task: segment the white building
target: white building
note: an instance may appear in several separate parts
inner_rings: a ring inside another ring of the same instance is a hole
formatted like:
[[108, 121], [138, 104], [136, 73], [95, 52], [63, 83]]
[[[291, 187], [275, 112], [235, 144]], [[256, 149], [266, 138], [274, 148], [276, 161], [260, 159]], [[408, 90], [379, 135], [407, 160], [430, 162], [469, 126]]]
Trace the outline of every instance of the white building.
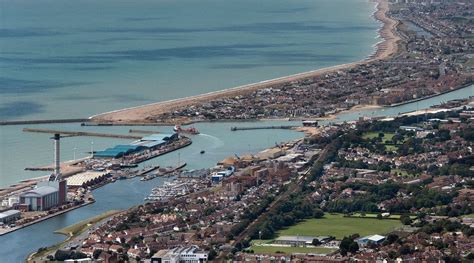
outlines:
[[172, 249], [161, 250], [154, 254], [151, 259], [151, 263], [199, 263], [208, 261], [208, 252], [204, 251], [205, 250], [200, 250], [198, 246], [190, 246], [186, 247], [179, 247]]
[[19, 219], [21, 214], [20, 211], [16, 210], [8, 210], [1, 213], [0, 214], [0, 223], [7, 224], [15, 222], [18, 218]]

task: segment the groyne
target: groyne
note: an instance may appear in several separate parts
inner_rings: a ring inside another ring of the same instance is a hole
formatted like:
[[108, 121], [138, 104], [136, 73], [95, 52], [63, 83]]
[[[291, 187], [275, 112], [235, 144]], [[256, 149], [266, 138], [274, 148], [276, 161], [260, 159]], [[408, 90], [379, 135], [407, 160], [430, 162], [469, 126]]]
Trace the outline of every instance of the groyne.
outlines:
[[231, 127], [231, 131], [248, 130], [266, 129], [290, 129], [295, 128], [300, 126], [296, 125], [282, 125], [280, 126], [266, 126], [248, 127]]
[[85, 123], [90, 121], [90, 119], [86, 118], [73, 118], [69, 119], [53, 119], [33, 120], [20, 120], [0, 121], [0, 125], [16, 125], [35, 124], [45, 124], [66, 123]]

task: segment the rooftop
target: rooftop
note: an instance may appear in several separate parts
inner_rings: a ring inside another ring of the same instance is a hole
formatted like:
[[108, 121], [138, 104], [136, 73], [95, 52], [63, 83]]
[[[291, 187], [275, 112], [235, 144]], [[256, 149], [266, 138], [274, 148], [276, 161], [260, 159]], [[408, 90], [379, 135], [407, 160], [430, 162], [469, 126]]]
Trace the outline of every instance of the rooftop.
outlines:
[[87, 183], [94, 180], [102, 177], [108, 173], [104, 172], [92, 172], [88, 171], [90, 172], [85, 172], [74, 175], [68, 178], [67, 179], [67, 185], [70, 186], [81, 186], [85, 183]]
[[45, 196], [51, 194], [55, 192], [58, 192], [58, 189], [51, 186], [41, 186], [23, 193], [20, 196], [26, 197], [31, 196]]
[[4, 218], [12, 215], [19, 214], [20, 214], [20, 211], [18, 210], [8, 210], [6, 211], [5, 211], [1, 213], [0, 214], [0, 218]]
[[311, 242], [317, 237], [307, 236], [281, 236], [276, 239], [278, 241], [298, 242]]

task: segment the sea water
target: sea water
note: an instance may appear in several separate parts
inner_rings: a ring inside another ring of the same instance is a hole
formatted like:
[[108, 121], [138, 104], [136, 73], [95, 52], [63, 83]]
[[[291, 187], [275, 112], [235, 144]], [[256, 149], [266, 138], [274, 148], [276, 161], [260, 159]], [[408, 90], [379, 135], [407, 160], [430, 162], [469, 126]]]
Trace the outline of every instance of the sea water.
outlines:
[[100, 0], [63, 1], [59, 0], [0, 0], [0, 120], [65, 118], [84, 117], [107, 111], [208, 92], [363, 59], [372, 52], [380, 23], [370, 17], [376, 5], [366, 0], [244, 0], [232, 1], [210, 0]]

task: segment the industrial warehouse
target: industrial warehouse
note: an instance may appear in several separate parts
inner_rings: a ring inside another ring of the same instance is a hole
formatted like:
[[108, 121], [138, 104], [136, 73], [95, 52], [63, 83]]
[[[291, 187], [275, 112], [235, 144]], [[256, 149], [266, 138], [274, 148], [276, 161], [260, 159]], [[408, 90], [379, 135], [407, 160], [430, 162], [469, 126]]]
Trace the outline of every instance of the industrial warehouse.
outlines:
[[94, 158], [119, 158], [136, 153], [147, 151], [153, 151], [163, 146], [178, 140], [178, 134], [176, 133], [174, 134], [153, 134], [142, 138], [129, 144], [117, 145], [111, 148], [108, 148], [105, 150], [94, 153]]
[[[52, 166], [38, 167], [28, 169], [42, 171], [52, 171], [51, 174], [42, 178], [8, 190], [6, 197], [2, 200], [0, 210], [0, 236], [37, 222], [88, 204], [95, 202], [91, 191], [108, 183], [114, 182], [118, 179], [132, 178], [136, 176], [144, 176], [160, 166], [139, 170], [130, 171], [130, 168], [135, 168], [139, 163], [190, 145], [192, 141], [187, 137], [181, 136], [177, 133], [167, 134], [150, 133], [144, 137], [139, 136], [100, 134], [65, 131], [37, 129], [33, 132], [53, 133], [54, 149], [54, 162]], [[60, 140], [71, 136], [109, 136], [127, 139], [131, 138], [135, 140], [127, 144], [122, 144], [100, 151], [95, 152], [91, 148], [91, 155], [85, 158], [64, 163], [60, 163]], [[169, 171], [174, 171], [186, 165], [181, 162], [179, 167], [170, 168]]]
[[82, 173], [76, 174], [67, 178], [67, 184], [68, 188], [74, 188], [85, 187], [93, 185], [103, 180], [107, 177], [108, 173], [106, 172], [100, 172], [88, 171]]

